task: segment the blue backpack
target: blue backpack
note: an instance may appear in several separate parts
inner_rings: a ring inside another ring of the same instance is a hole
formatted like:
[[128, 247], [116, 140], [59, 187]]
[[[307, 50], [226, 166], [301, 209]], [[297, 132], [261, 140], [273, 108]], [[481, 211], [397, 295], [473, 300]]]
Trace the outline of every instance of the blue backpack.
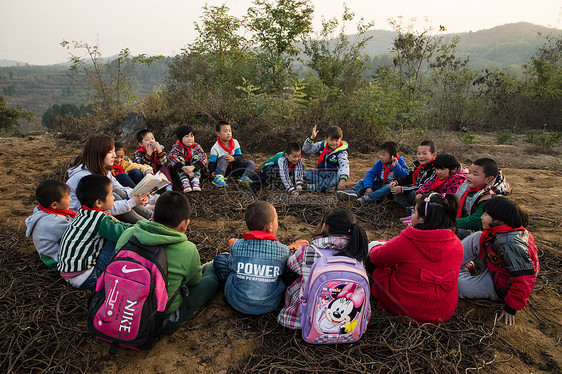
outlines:
[[369, 282], [363, 265], [357, 260], [343, 256], [334, 256], [334, 251], [322, 249], [313, 246], [316, 251], [322, 255], [314, 262], [305, 286], [304, 294], [301, 299], [301, 322], [303, 339], [309, 343], [318, 344], [351, 343], [359, 340], [365, 331], [371, 315]]

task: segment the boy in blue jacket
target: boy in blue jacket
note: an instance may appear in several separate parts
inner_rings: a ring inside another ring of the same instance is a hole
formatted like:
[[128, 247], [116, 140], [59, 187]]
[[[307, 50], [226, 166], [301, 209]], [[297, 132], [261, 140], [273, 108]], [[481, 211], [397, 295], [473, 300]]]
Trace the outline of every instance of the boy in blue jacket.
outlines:
[[275, 236], [278, 229], [278, 218], [274, 206], [264, 201], [255, 201], [246, 208], [245, 219], [249, 231], [243, 234], [243, 239], [235, 241], [230, 248], [230, 253], [219, 254], [215, 258], [213, 263], [220, 285], [224, 287], [224, 293], [226, 300], [233, 308], [242, 313], [256, 315], [271, 312], [279, 307], [284, 295], [285, 286], [280, 276], [285, 272], [286, 261], [289, 255], [289, 248], [285, 245], [278, 242]]
[[379, 159], [372, 168], [368, 171], [363, 179], [358, 181], [350, 190], [338, 191], [337, 194], [338, 198], [342, 200], [350, 200], [355, 199], [358, 204], [362, 204], [379, 201], [390, 193], [390, 182], [397, 178], [407, 175], [409, 171], [408, 167], [403, 158], [398, 155], [396, 142], [383, 142], [379, 148]]

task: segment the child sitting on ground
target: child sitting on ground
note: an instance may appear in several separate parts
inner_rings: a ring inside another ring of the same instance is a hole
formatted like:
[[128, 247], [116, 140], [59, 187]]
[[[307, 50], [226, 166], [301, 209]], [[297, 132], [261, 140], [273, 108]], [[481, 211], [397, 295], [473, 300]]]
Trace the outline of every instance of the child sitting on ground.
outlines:
[[33, 213], [24, 221], [27, 227], [26, 234], [27, 237], [32, 237], [36, 249], [42, 261], [50, 268], [56, 270], [59, 256], [60, 240], [68, 226], [76, 215], [76, 212], [69, 210], [70, 202], [70, 188], [63, 182], [55, 180], [47, 180], [40, 183], [36, 189], [35, 194], [38, 204], [34, 209]]
[[413, 164], [413, 168], [408, 175], [402, 177], [390, 183], [390, 188], [391, 192], [394, 196], [394, 200], [403, 207], [409, 210], [410, 215], [412, 213], [416, 192], [420, 187], [435, 177], [435, 168], [433, 164], [436, 154], [436, 149], [434, 143], [428, 139], [418, 144], [416, 156], [417, 160]]
[[91, 174], [81, 178], [76, 190], [76, 194], [82, 206], [79, 210], [74, 220], [70, 223], [61, 239], [58, 268], [61, 275], [75, 288], [93, 290], [99, 276], [112, 259], [115, 252], [115, 244], [122, 233], [133, 225], [120, 222], [105, 212], [112, 208], [114, 200], [112, 182], [105, 176], [97, 174]]
[[377, 300], [379, 308], [391, 314], [410, 317], [420, 323], [439, 323], [447, 321], [453, 314], [458, 304], [457, 289], [458, 276], [463, 254], [462, 244], [456, 235], [456, 222], [455, 217], [458, 206], [458, 199], [453, 194], [441, 194], [433, 192], [417, 200], [411, 220], [411, 224], [396, 237], [386, 243], [374, 242], [370, 244], [370, 261], [374, 265], [372, 293]]
[[397, 151], [397, 144], [393, 142], [383, 142], [379, 148], [379, 159], [369, 171], [365, 175], [364, 179], [359, 180], [350, 190], [338, 191], [336, 196], [341, 200], [347, 200], [354, 199], [358, 204], [362, 204], [379, 201], [390, 193], [390, 183], [397, 178], [407, 175], [409, 171], [408, 167], [403, 158], [399, 157]]
[[[484, 231], [474, 233], [463, 240], [464, 256], [458, 282], [458, 297], [463, 298], [486, 298], [492, 300], [503, 300], [504, 308], [498, 319], [500, 322], [504, 318], [505, 324], [514, 325], [516, 312], [523, 309], [533, 289], [540, 267], [533, 235], [524, 228], [528, 223], [528, 216], [516, 203], [504, 197], [495, 197], [484, 204], [481, 220]], [[467, 266], [471, 262], [478, 266], [482, 273], [472, 277]]]
[[460, 205], [457, 214], [457, 223], [459, 230], [459, 238], [462, 239], [474, 232], [482, 229], [482, 224], [481, 217], [483, 213], [483, 204], [495, 195], [505, 195], [510, 194], [511, 190], [495, 161], [488, 158], [483, 158], [475, 161], [471, 166], [466, 180], [458, 190], [456, 194], [460, 199]]
[[253, 161], [249, 160], [243, 161], [243, 158], [238, 140], [232, 138], [232, 132], [230, 123], [226, 121], [219, 121], [216, 126], [215, 130], [217, 139], [211, 150], [209, 160], [209, 170], [214, 178], [212, 184], [218, 187], [227, 187], [226, 178], [228, 175], [239, 176], [238, 183], [241, 187], [249, 188], [252, 182], [251, 177], [253, 175], [255, 166]]
[[214, 258], [214, 267], [227, 301], [233, 308], [242, 313], [256, 315], [270, 312], [278, 308], [282, 299], [285, 287], [281, 277], [285, 270], [285, 264], [289, 254], [289, 248], [285, 245], [278, 242], [275, 236], [278, 229], [278, 217], [274, 206], [264, 201], [256, 201], [246, 207], [245, 220], [249, 231], [243, 234], [243, 239], [235, 241], [230, 248], [230, 253], [220, 254]]
[[305, 283], [308, 279], [313, 263], [322, 256], [317, 249], [332, 251], [338, 255], [353, 258], [361, 262], [367, 255], [367, 236], [362, 227], [356, 223], [355, 217], [349, 209], [340, 207], [326, 213], [317, 227], [311, 244], [302, 244], [287, 260], [287, 268], [297, 274], [298, 278], [287, 288], [284, 305], [277, 318], [278, 322], [284, 326], [293, 329], [302, 329], [300, 318], [301, 297], [304, 295]]
[[[168, 272], [167, 292], [171, 298], [176, 293], [176, 298], [172, 302], [168, 300], [169, 306], [165, 313], [167, 320], [163, 332], [165, 334], [170, 334], [175, 330], [216, 293], [218, 286], [218, 281], [212, 265], [206, 265], [202, 275], [202, 270], [199, 253], [195, 245], [187, 239], [185, 232], [190, 221], [191, 211], [187, 198], [183, 194], [173, 191], [169, 191], [162, 194], [156, 202], [152, 221], [141, 221], [132, 228], [124, 232], [119, 239], [116, 246], [117, 252], [134, 235], [141, 244], [148, 246], [164, 246], [167, 258]], [[185, 279], [187, 291], [179, 290], [186, 294], [187, 305], [183, 301], [183, 296], [176, 292]]]
[[166, 190], [172, 190], [172, 179], [170, 170], [167, 165], [168, 163], [167, 157], [163, 147], [155, 140], [153, 133], [146, 129], [138, 132], [137, 135], [138, 147], [134, 154], [134, 158], [133, 160], [135, 163], [147, 165], [152, 167], [154, 173], [161, 171], [171, 183], [166, 186]]
[[168, 156], [172, 169], [179, 177], [182, 184], [183, 192], [188, 193], [192, 191], [196, 192], [201, 191], [200, 182], [201, 174], [205, 169], [208, 161], [207, 156], [199, 144], [195, 143], [194, 134], [192, 127], [187, 125], [179, 127], [176, 132], [177, 140], [173, 146]]
[[123, 144], [119, 142], [115, 142], [115, 158], [113, 166], [112, 174], [119, 183], [123, 186], [133, 188], [148, 174], [153, 174], [153, 170], [151, 166], [131, 162], [126, 156], [126, 150]]
[[335, 125], [327, 128], [325, 135], [325, 140], [315, 143], [314, 140], [318, 133], [317, 126], [313, 127], [311, 136], [305, 140], [302, 149], [303, 152], [311, 154], [319, 154], [316, 170], [304, 169], [304, 178], [308, 185], [309, 191], [327, 191], [332, 189], [337, 186], [338, 191], [345, 189], [346, 183], [349, 176], [349, 163], [347, 150], [348, 146], [347, 142], [342, 141], [343, 135], [342, 129]]
[[418, 198], [422, 195], [432, 191], [440, 193], [455, 194], [466, 179], [468, 172], [468, 170], [460, 164], [455, 156], [445, 153], [439, 155], [435, 158], [434, 163], [436, 176], [419, 188], [416, 192], [416, 198]]
[[[302, 191], [303, 179], [303, 165], [302, 161], [301, 148], [298, 143], [289, 143], [284, 151], [279, 152], [267, 160], [263, 165], [259, 174], [254, 178], [252, 187], [256, 189], [264, 185], [270, 185], [280, 179], [287, 192], [297, 195]], [[292, 173], [294, 181], [291, 178]]]

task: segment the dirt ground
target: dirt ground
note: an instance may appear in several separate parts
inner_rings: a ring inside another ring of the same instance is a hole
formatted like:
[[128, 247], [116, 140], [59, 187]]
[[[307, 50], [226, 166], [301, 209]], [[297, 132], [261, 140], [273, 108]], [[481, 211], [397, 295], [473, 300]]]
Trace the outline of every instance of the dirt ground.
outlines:
[[[454, 134], [441, 134], [435, 138], [439, 150], [454, 153], [464, 164], [481, 157], [492, 157], [498, 162], [513, 190], [511, 197], [530, 213], [530, 230], [536, 238], [542, 269], [534, 291], [525, 309], [517, 314], [517, 323], [513, 326], [495, 325], [494, 318], [501, 309], [501, 305], [487, 302], [460, 302], [455, 319], [472, 321], [503, 344], [503, 348], [496, 345], [481, 346], [483, 360], [475, 359], [474, 367], [460, 366], [447, 371], [471, 372], [478, 368], [495, 373], [562, 372], [562, 303], [560, 299], [562, 254], [562, 168], [560, 150], [543, 152], [523, 143], [512, 146], [495, 146], [492, 135], [480, 134], [476, 145], [465, 145]], [[268, 316], [258, 320], [261, 330], [256, 330], [256, 319], [233, 312], [222, 300], [222, 294], [216, 295], [209, 304], [172, 336], [164, 338], [149, 353], [120, 350], [114, 357], [107, 354], [107, 344], [90, 337], [85, 324], [86, 305], [71, 308], [73, 314], [63, 313], [66, 296], [34, 318], [55, 321], [61, 326], [70, 318], [79, 320], [72, 333], [82, 336], [77, 340], [56, 337], [59, 349], [34, 362], [29, 345], [21, 341], [24, 334], [31, 334], [38, 343], [49, 338], [41, 335], [57, 329], [42, 326], [40, 331], [23, 331], [22, 323], [11, 325], [1, 319], [8, 318], [7, 308], [19, 302], [7, 291], [0, 291], [0, 334], [5, 343], [0, 343], [0, 368], [1, 372], [56, 371], [61, 368], [68, 372], [177, 373], [181, 372], [202, 373], [255, 372], [268, 351], [268, 334], [273, 331], [283, 339], [298, 347], [306, 346], [297, 335], [276, 325], [274, 317]], [[51, 287], [55, 285], [70, 298], [87, 299], [86, 292], [73, 290], [43, 265], [35, 254], [32, 240], [23, 238], [25, 230], [24, 220], [32, 212], [34, 205], [34, 188], [43, 179], [61, 176], [80, 151], [81, 144], [70, 146], [50, 136], [30, 136], [23, 138], [0, 138], [0, 190], [2, 194], [0, 205], [0, 229], [4, 237], [0, 242], [0, 262], [5, 262], [10, 250], [23, 255], [22, 263], [15, 263], [14, 268], [21, 272], [38, 271]], [[234, 203], [224, 215], [209, 211], [220, 207], [205, 208], [203, 198], [208, 194], [190, 195], [195, 214], [187, 236], [198, 246], [203, 261], [211, 260], [215, 254], [226, 249], [226, 239], [240, 235], [245, 230], [243, 219], [244, 200], [211, 191], [224, 204]], [[316, 197], [319, 203], [294, 207], [279, 194], [277, 205], [280, 219], [279, 239], [286, 243], [298, 239], [309, 239], [324, 206], [336, 204], [333, 196]], [[354, 209], [370, 240], [391, 238], [404, 227], [398, 220], [401, 211], [390, 202], [379, 208]], [[351, 154], [351, 183], [361, 178], [378, 156]], [[321, 372], [320, 368], [290, 369], [271, 366], [260, 372]], [[3, 274], [0, 280], [0, 290], [8, 289], [18, 282], [18, 274], [9, 279]], [[413, 372], [438, 372], [438, 366], [431, 368], [412, 364]], [[385, 210], [386, 222], [374, 222], [373, 215], [379, 209]], [[258, 165], [267, 155], [249, 155]], [[405, 157], [409, 164], [415, 156], [406, 153]], [[374, 319], [381, 317], [382, 312], [373, 310]], [[314, 353], [315, 347], [308, 346], [302, 349]], [[34, 298], [33, 294], [20, 297]]]

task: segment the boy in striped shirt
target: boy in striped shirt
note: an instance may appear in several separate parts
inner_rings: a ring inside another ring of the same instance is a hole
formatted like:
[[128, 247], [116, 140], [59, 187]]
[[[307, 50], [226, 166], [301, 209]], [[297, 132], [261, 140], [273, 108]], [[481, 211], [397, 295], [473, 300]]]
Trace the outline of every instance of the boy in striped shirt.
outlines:
[[61, 239], [58, 268], [61, 275], [75, 288], [93, 290], [98, 277], [112, 259], [115, 252], [115, 243], [122, 233], [133, 225], [120, 222], [105, 212], [112, 208], [114, 199], [111, 181], [105, 175], [92, 174], [82, 178], [78, 184], [76, 194], [81, 204], [80, 208], [75, 218], [66, 230]]

